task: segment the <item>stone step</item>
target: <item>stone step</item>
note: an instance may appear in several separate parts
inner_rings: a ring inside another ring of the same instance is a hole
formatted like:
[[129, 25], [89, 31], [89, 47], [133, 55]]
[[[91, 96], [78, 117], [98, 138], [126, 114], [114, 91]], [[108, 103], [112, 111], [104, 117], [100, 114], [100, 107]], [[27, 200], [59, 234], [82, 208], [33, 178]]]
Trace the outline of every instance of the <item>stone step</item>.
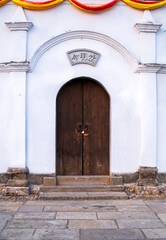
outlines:
[[40, 199], [43, 200], [109, 200], [124, 199], [128, 199], [128, 197], [126, 193], [124, 192], [42, 192], [40, 195]]
[[54, 177], [45, 177], [43, 183], [44, 186], [53, 186], [57, 185], [62, 186], [73, 185], [77, 186], [82, 185], [118, 185], [122, 185], [123, 181], [122, 182], [122, 177], [113, 176], [109, 177], [111, 176], [57, 176], [56, 178]]
[[56, 179], [56, 184], [59, 185], [110, 185], [110, 177], [108, 176], [57, 176]]
[[105, 186], [97, 185], [81, 185], [77, 186], [70, 185], [66, 186], [45, 186], [41, 187], [41, 191], [44, 192], [107, 192], [114, 191], [112, 192], [124, 191], [124, 186], [122, 185], [113, 186], [109, 185], [103, 185]]

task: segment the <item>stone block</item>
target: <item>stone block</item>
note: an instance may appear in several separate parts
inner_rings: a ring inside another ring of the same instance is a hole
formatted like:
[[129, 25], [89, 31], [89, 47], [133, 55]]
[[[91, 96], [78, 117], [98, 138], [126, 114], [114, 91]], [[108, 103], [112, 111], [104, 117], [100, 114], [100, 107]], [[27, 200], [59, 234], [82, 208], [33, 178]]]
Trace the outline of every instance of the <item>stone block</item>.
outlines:
[[13, 187], [11, 186], [16, 187], [27, 187], [29, 184], [28, 180], [24, 179], [17, 179], [16, 177], [12, 179], [10, 179], [8, 180], [7, 185], [8, 186], [10, 186]]
[[137, 229], [101, 229], [90, 230], [83, 229], [85, 230], [81, 230], [81, 240], [114, 240], [112, 239], [120, 240], [134, 240], [138, 239], [140, 240], [145, 239], [141, 230]]
[[42, 212], [44, 207], [45, 206], [27, 206], [25, 205], [24, 207], [24, 205], [20, 207], [18, 211], [18, 212], [27, 213], [29, 212], [32, 213]]
[[56, 177], [57, 186], [58, 185], [78, 185], [76, 186], [81, 185], [110, 185], [110, 177], [108, 176], [60, 176]]
[[79, 230], [73, 229], [66, 229], [60, 230], [62, 229], [37, 229], [35, 232], [34, 236], [34, 240], [80, 240], [79, 234]]
[[158, 203], [155, 202], [155, 201], [152, 203], [148, 203], [147, 201], [147, 204], [152, 210], [153, 211], [156, 213], [166, 213], [166, 202], [164, 205], [164, 202]]
[[9, 178], [9, 175], [6, 173], [0, 173], [0, 184], [6, 184]]
[[158, 229], [144, 229], [142, 230], [144, 233], [146, 237], [146, 238], [151, 239], [162, 239], [160, 238], [166, 239], [166, 228], [160, 228]]
[[67, 220], [42, 220], [18, 219], [12, 219], [12, 220], [8, 222], [6, 228], [19, 229], [49, 229], [51, 228], [62, 229], [66, 228], [67, 224]]
[[112, 185], [122, 185], [123, 184], [123, 180], [122, 176], [111, 176], [110, 183]]
[[163, 228], [166, 226], [158, 219], [136, 219], [128, 220], [124, 219], [126, 220], [117, 220], [117, 225], [118, 223], [119, 228], [123, 228], [127, 229], [138, 228], [144, 229], [145, 228]]
[[31, 240], [33, 239], [33, 235], [35, 230], [33, 229], [13, 229], [15, 230], [11, 229], [4, 229], [2, 233], [0, 235], [0, 239], [3, 240], [16, 240], [20, 239], [27, 240]]
[[165, 225], [166, 225], [166, 213], [161, 213], [157, 214], [158, 216]]
[[160, 183], [166, 183], [166, 173], [157, 173], [157, 177]]
[[29, 172], [28, 168], [11, 168], [9, 167], [7, 171], [7, 174], [25, 174], [29, 173]]
[[86, 199], [88, 198], [88, 194], [85, 192], [42, 192], [40, 195], [40, 199], [45, 200], [68, 200], [75, 199], [73, 200], [78, 199]]
[[88, 197], [94, 199], [128, 199], [128, 197], [126, 193], [124, 192], [114, 192], [110, 191], [112, 192], [88, 192]]
[[138, 181], [135, 183], [139, 186], [148, 186], [146, 185], [153, 186], [157, 186], [158, 184], [157, 173], [157, 169], [156, 167], [152, 168], [154, 167], [140, 167], [138, 171], [139, 177]]
[[97, 219], [96, 213], [94, 212], [57, 212], [56, 219], [81, 219], [79, 220], [88, 219]]
[[55, 177], [55, 174], [35, 174], [29, 173], [28, 178], [29, 176], [29, 182], [34, 185], [42, 185], [43, 183], [44, 176], [45, 177]]
[[54, 177], [44, 177], [43, 181], [43, 185], [46, 186], [55, 186], [56, 182], [56, 178]]
[[28, 179], [28, 168], [8, 168], [7, 174], [9, 175], [9, 178], [7, 182], [7, 186], [20, 187], [28, 187], [29, 184]]
[[122, 174], [123, 178], [123, 180], [124, 184], [129, 183], [136, 183], [136, 182], [138, 179], [138, 172], [134, 173]]
[[2, 231], [5, 226], [8, 220], [9, 221], [12, 217], [12, 215], [8, 213], [3, 212], [1, 213], [0, 211], [0, 233]]
[[57, 214], [53, 213], [43, 213], [45, 212], [39, 213], [40, 212], [34, 213], [23, 213], [17, 212], [14, 217], [16, 219], [37, 219], [41, 220], [46, 219], [50, 220], [50, 219], [54, 220], [55, 219], [55, 215]]
[[98, 218], [99, 219], [114, 219], [116, 220], [121, 219], [125, 220], [126, 218], [126, 220], [137, 219], [157, 219], [157, 216], [152, 212], [112, 212], [106, 211], [108, 212], [97, 212]]
[[68, 226], [69, 230], [70, 228], [73, 229], [110, 229], [117, 228], [117, 226], [115, 222], [116, 221], [110, 220], [69, 220]]
[[80, 205], [75, 204], [77, 205], [68, 204], [64, 205], [45, 206], [45, 207], [43, 211], [48, 212], [61, 212], [59, 211], [64, 212], [69, 212], [67, 211], [72, 212], [74, 211], [79, 212], [86, 212], [107, 211], [111, 212], [116, 211], [116, 208], [114, 206], [101, 204], [95, 204], [91, 206], [91, 205], [84, 203], [84, 205], [80, 204]]
[[116, 206], [117, 210], [120, 212], [149, 212], [151, 211], [148, 206], [144, 205], [138, 205], [140, 206], [134, 205], [126, 205], [128, 206], [124, 205], [120, 205], [122, 206]]

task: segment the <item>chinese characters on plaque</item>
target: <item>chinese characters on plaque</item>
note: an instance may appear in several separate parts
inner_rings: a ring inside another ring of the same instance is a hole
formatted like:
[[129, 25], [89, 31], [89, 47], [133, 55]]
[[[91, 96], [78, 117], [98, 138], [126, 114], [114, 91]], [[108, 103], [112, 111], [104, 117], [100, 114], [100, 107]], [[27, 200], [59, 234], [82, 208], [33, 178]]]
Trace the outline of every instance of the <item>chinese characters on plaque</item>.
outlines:
[[101, 55], [97, 52], [92, 50], [86, 49], [77, 49], [67, 52], [68, 57], [70, 61], [71, 65], [82, 64], [87, 64], [91, 65], [95, 67], [100, 56]]

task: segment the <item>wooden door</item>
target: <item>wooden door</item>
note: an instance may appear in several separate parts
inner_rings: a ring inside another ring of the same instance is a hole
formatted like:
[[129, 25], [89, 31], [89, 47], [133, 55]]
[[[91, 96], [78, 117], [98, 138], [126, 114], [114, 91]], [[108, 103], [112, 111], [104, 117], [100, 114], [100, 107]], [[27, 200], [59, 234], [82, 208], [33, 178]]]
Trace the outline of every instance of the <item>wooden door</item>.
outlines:
[[69, 82], [61, 88], [57, 97], [57, 154], [56, 167], [57, 175], [109, 175], [109, 108], [110, 110], [109, 101], [109, 96], [103, 87], [96, 82], [87, 78], [79, 78]]

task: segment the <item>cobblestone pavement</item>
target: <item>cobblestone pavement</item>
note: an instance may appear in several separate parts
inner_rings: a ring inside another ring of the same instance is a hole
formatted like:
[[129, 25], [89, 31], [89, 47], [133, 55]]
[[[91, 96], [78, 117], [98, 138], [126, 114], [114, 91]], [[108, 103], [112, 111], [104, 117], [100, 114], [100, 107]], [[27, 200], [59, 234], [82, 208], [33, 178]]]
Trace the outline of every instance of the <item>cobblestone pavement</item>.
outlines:
[[155, 240], [159, 239], [166, 240], [166, 200], [147, 201], [139, 200], [99, 200], [71, 201], [68, 200], [64, 201], [28, 201], [24, 202], [4, 201], [0, 201], [0, 240], [115, 240], [148, 239]]

